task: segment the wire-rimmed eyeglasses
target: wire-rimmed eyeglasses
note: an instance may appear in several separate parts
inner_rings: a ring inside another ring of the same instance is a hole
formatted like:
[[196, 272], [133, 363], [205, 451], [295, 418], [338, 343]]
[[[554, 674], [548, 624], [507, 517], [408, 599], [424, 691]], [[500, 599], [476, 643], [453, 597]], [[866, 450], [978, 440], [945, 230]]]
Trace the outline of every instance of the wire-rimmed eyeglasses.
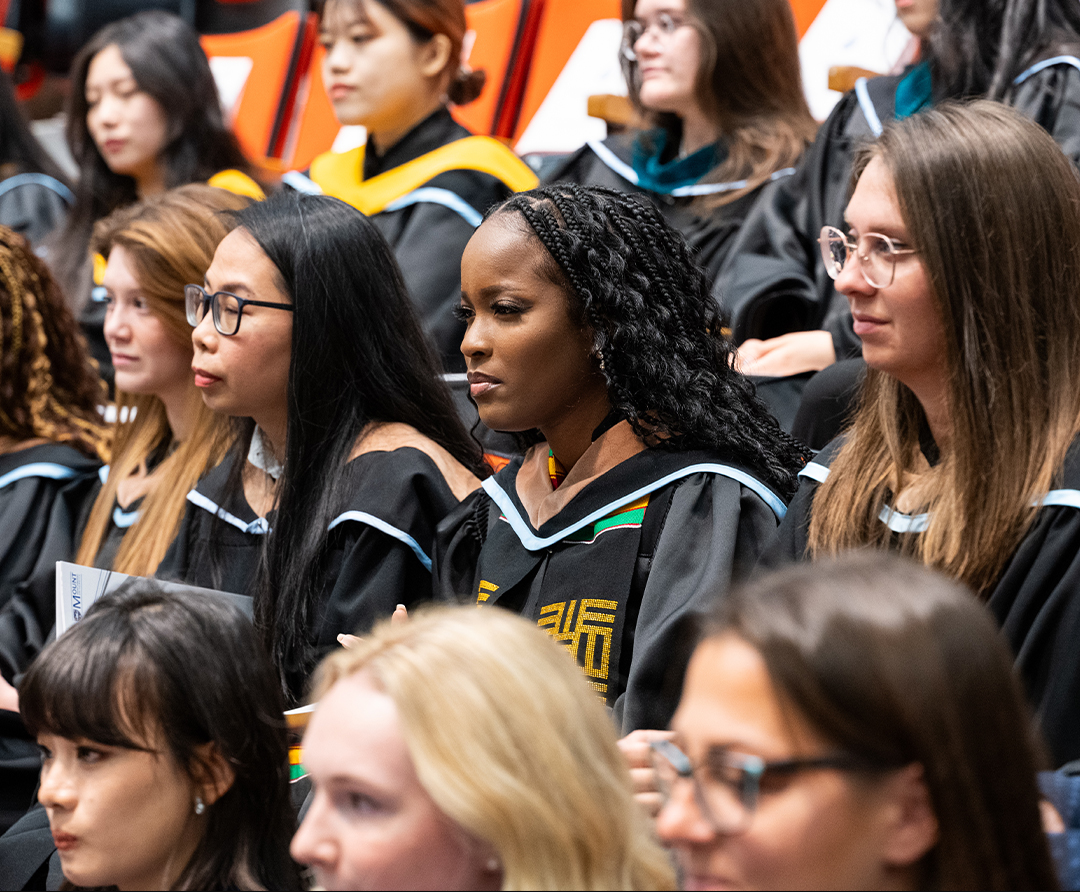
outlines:
[[829, 769], [850, 771], [866, 767], [857, 757], [841, 753], [773, 761], [766, 761], [756, 756], [734, 752], [725, 747], [715, 747], [709, 750], [703, 760], [696, 766], [672, 741], [659, 740], [650, 742], [653, 763], [662, 800], [666, 806], [677, 783], [682, 779], [691, 780], [696, 803], [706, 821], [716, 833], [731, 834], [742, 832], [747, 828], [757, 806], [763, 777], [794, 774], [806, 771]]
[[832, 279], [837, 279], [852, 255], [857, 254], [863, 279], [874, 288], [885, 288], [893, 283], [895, 276], [895, 267], [898, 259], [903, 256], [917, 253], [916, 249], [898, 247], [896, 241], [886, 235], [871, 232], [862, 234], [854, 243], [841, 230], [831, 226], [823, 226], [819, 240], [822, 258], [827, 272]]
[[238, 332], [244, 306], [248, 305], [281, 309], [292, 312], [295, 308], [290, 304], [266, 302], [242, 298], [228, 292], [220, 291], [209, 295], [200, 285], [188, 284], [184, 289], [186, 316], [188, 323], [193, 327], [198, 327], [210, 307], [215, 328], [222, 336], [233, 336]]
[[663, 40], [670, 38], [678, 29], [691, 23], [665, 12], [660, 12], [649, 24], [637, 19], [631, 19], [624, 22], [621, 51], [625, 58], [632, 62], [637, 59], [634, 47], [639, 40], [650, 30]]

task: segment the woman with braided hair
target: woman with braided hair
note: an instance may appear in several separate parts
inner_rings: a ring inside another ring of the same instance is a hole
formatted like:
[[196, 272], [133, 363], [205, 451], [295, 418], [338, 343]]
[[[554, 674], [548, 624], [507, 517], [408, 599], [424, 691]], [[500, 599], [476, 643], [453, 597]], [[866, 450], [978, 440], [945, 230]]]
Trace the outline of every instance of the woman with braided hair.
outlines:
[[468, 328], [461, 348], [469, 369], [470, 391], [485, 425], [495, 430], [517, 432], [527, 449], [440, 524], [435, 558], [436, 591], [442, 599], [501, 605], [534, 620], [570, 649], [625, 731], [665, 727], [675, 706], [685, 665], [685, 622], [725, 592], [733, 579], [748, 570], [783, 516], [804, 456], [756, 398], [750, 383], [731, 368], [732, 345], [723, 337], [716, 306], [684, 240], [648, 201], [612, 190], [556, 184], [515, 196], [491, 211], [463, 255], [461, 315]]

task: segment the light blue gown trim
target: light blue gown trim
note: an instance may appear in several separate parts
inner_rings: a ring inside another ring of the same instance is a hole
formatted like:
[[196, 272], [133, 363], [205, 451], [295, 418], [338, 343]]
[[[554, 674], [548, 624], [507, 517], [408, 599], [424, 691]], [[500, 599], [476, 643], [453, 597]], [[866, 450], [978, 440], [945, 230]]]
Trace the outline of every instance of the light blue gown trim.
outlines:
[[98, 477], [103, 486], [107, 482], [109, 474], [110, 466], [108, 465], [103, 465], [99, 468]]
[[41, 173], [23, 173], [11, 176], [0, 182], [0, 196], [19, 187], [27, 185], [38, 185], [49, 189], [61, 197], [69, 206], [74, 204], [75, 197], [69, 188], [59, 181], [52, 177]]
[[450, 190], [434, 187], [421, 187], [397, 199], [386, 206], [385, 211], [390, 212], [421, 203], [439, 204], [455, 212], [474, 228], [479, 227], [483, 220], [483, 216], [473, 207], [458, 195]]
[[707, 473], [732, 479], [751, 490], [762, 499], [774, 513], [778, 520], [782, 520], [787, 510], [782, 500], [760, 481], [740, 469], [717, 463], [705, 463], [685, 467], [630, 493], [621, 496], [616, 500], [592, 512], [584, 518], [545, 538], [536, 535], [529, 524], [519, 513], [511, 498], [496, 481], [495, 476], [483, 480], [482, 487], [497, 505], [525, 548], [530, 551], [538, 551], [557, 543], [577, 531], [607, 516], [616, 510], [638, 500], [672, 482], [699, 473]]
[[256, 535], [262, 535], [270, 532], [270, 527], [265, 518], [260, 517], [250, 523], [245, 522], [239, 518], [223, 509], [210, 499], [196, 490], [191, 490], [187, 496], [187, 500], [216, 516], [220, 519], [246, 533]]
[[868, 92], [866, 78], [859, 78], [856, 82], [854, 87], [857, 99], [867, 123], [875, 137], [879, 137], [883, 131], [883, 126]]
[[0, 476], [0, 489], [20, 480], [28, 478], [43, 478], [57, 480], [66, 480], [75, 477], [78, 472], [72, 468], [59, 464], [44, 462], [36, 462], [22, 466]]
[[827, 479], [829, 472], [829, 468], [818, 463], [814, 462], [808, 462], [800, 471], [798, 477], [806, 477], [822, 484]]
[[1070, 55], [1060, 55], [1042, 61], [1033, 65], [1020, 74], [1014, 81], [1014, 85], [1019, 85], [1035, 74], [1047, 68], [1059, 65], [1068, 65], [1080, 71], [1080, 59]]
[[115, 506], [112, 518], [114, 526], [124, 529], [131, 527], [139, 518], [139, 511], [123, 512], [119, 506]]
[[353, 521], [365, 524], [401, 542], [410, 548], [426, 569], [430, 572], [432, 568], [432, 560], [423, 550], [414, 538], [383, 520], [365, 512], [353, 510], [345, 512], [333, 520], [328, 527], [328, 531], [347, 521]]
[[306, 175], [299, 171], [289, 171], [282, 175], [281, 182], [296, 191], [307, 194], [323, 194], [323, 189]]

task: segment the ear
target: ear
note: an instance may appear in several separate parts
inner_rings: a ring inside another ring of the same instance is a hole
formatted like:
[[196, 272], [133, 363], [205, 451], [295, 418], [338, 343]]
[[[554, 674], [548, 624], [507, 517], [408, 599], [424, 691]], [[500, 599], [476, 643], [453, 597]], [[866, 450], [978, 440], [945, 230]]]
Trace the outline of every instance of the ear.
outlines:
[[446, 34], [439, 33], [434, 35], [420, 47], [419, 68], [422, 75], [428, 78], [434, 78], [439, 76], [445, 71], [450, 60], [451, 44], [450, 38]]
[[939, 836], [939, 825], [925, 780], [925, 774], [922, 764], [914, 763], [893, 773], [886, 782], [885, 794], [887, 801], [885, 815], [883, 858], [888, 865], [895, 868], [909, 867], [917, 863], [937, 844]]
[[196, 792], [209, 807], [230, 789], [235, 781], [235, 771], [233, 767], [221, 752], [217, 744], [212, 741], [195, 748], [192, 774], [196, 787]]

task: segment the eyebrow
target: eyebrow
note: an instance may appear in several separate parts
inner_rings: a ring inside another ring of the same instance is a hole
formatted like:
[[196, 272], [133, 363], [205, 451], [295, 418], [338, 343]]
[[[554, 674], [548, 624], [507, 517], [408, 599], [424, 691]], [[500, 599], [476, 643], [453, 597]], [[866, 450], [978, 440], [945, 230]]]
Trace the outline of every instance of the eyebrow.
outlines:
[[[242, 283], [234, 282], [227, 283], [210, 293], [225, 292], [232, 293], [241, 296], [241, 292], [247, 295], [252, 295], [256, 293], [246, 285]], [[209, 281], [204, 276], [203, 284], [205, 290], [210, 291]]]

